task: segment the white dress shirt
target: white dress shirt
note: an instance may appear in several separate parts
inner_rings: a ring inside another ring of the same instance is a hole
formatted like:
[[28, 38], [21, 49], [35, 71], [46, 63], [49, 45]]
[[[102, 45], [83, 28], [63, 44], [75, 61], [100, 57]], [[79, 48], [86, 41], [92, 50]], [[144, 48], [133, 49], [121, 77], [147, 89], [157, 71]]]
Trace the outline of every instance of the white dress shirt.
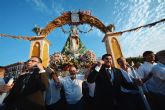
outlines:
[[148, 62], [144, 62], [138, 69], [137, 71], [141, 79], [142, 78], [143, 78], [147, 76], [151, 71], [154, 65], [156, 65], [156, 63], [152, 63], [154, 64]]
[[78, 79], [74, 79], [73, 81], [70, 77], [71, 76], [67, 76], [63, 78], [60, 78], [60, 82], [61, 82], [64, 88], [66, 99], [67, 103], [70, 104], [76, 104], [79, 100], [80, 102], [80, 100], [82, 97], [83, 96], [82, 91], [82, 85], [83, 81]]
[[89, 95], [90, 97], [94, 97], [95, 87], [95, 82], [93, 83], [88, 83], [89, 91]]
[[151, 83], [153, 84], [148, 87], [151, 91], [152, 92], [164, 95], [165, 97], [165, 65], [164, 65], [160, 63], [159, 63], [153, 67], [152, 71], [153, 75], [152, 80], [154, 83]]
[[[128, 72], [124, 70], [121, 68], [120, 69], [122, 73], [122, 74], [127, 81], [128, 82], [133, 82], [132, 78], [134, 78], [134, 76], [130, 68], [128, 68]], [[133, 93], [134, 94], [139, 92], [136, 90], [130, 90], [123, 87], [121, 87], [121, 91], [123, 91], [125, 93]], [[135, 74], [136, 74], [136, 73], [135, 72]]]
[[[144, 78], [148, 76], [148, 75], [151, 71], [154, 65], [158, 64], [157, 63], [153, 63], [153, 64], [148, 62], [144, 62], [138, 69], [137, 72], [140, 78]], [[144, 83], [143, 88], [146, 92], [148, 91], [152, 91], [151, 88], [153, 87], [149, 87], [153, 85], [151, 84], [155, 82], [151, 79], [153, 78], [150, 79]]]
[[[1, 105], [3, 101], [7, 94], [8, 93], [3, 93], [1, 94], [0, 95], [0, 105]], [[0, 78], [0, 86], [2, 86], [6, 83], [5, 82], [3, 78]]]
[[48, 79], [49, 83], [48, 89], [46, 90], [45, 99], [46, 105], [50, 105], [55, 103], [59, 101], [61, 98], [60, 92], [61, 88], [59, 88], [56, 86], [56, 82], [52, 79]]
[[154, 76], [160, 78], [161, 80], [165, 80], [165, 65], [161, 63], [156, 63], [158, 64], [154, 66], [152, 70]]

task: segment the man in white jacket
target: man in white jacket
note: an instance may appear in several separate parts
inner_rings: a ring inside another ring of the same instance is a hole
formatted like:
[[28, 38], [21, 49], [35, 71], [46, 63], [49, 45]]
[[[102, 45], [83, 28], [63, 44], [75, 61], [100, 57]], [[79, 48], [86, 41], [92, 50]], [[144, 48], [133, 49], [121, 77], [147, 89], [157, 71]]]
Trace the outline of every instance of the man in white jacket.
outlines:
[[165, 104], [164, 106], [165, 98], [165, 50], [161, 50], [163, 51], [158, 51], [160, 52], [156, 53], [156, 57], [158, 61], [157, 65], [154, 66], [151, 71], [153, 74], [153, 75], [150, 80], [151, 80], [155, 83], [152, 83], [151, 87], [152, 87], [150, 92], [155, 101], [153, 103], [154, 110], [156, 109], [157, 110], [165, 110]]

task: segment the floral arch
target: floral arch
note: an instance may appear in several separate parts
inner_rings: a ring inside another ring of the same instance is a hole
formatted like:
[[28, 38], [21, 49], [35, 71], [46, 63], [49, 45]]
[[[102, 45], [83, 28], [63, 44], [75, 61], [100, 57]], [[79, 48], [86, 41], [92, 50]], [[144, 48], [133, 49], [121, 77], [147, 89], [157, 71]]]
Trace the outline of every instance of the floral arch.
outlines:
[[[106, 27], [100, 20], [93, 16], [92, 17], [89, 11], [80, 11], [76, 13], [74, 12], [68, 11], [70, 12], [66, 12], [64, 13], [59, 17], [50, 22], [45, 28], [40, 31], [40, 36], [45, 36], [45, 37], [52, 31], [58, 27], [59, 27], [66, 24], [76, 25], [83, 24], [88, 24], [92, 26], [94, 26], [100, 30], [104, 33], [108, 32], [106, 31], [111, 31], [109, 32], [113, 31], [111, 29], [115, 26], [111, 25], [110, 25]], [[74, 21], [77, 19], [78, 19], [78, 21]]]

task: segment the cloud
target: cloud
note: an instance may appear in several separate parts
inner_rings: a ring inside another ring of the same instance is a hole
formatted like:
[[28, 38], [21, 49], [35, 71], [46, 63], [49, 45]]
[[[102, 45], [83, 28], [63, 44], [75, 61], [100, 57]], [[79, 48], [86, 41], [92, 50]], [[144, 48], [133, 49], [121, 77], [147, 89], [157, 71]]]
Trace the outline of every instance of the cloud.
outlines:
[[54, 12], [58, 15], [62, 14], [60, 13], [64, 11], [64, 9], [62, 5], [62, 4], [55, 2], [55, 0], [52, 0], [52, 8], [53, 12]]
[[104, 36], [104, 34], [97, 28], [93, 26], [92, 29], [92, 31], [88, 32], [90, 30], [91, 28], [89, 24], [82, 24], [84, 25], [80, 25], [78, 26], [81, 31], [87, 32], [89, 33], [85, 34], [85, 36], [97, 36], [103, 38]]
[[61, 13], [62, 11], [63, 13], [64, 9], [62, 5], [62, 3], [58, 2], [58, 3], [54, 1], [56, 0], [45, 1], [44, 3], [44, 0], [24, 0], [32, 6], [30, 7], [32, 7], [38, 11], [51, 16], [54, 15], [58, 15], [58, 17]]
[[104, 0], [105, 3], [110, 5], [112, 1], [108, 0]]
[[99, 39], [104, 37], [104, 33], [99, 30], [98, 28], [94, 27], [93, 26], [93, 30], [90, 32], [89, 32], [88, 36], [90, 36], [97, 37], [95, 36], [99, 37]]
[[26, 2], [30, 4], [32, 8], [33, 7], [34, 8], [38, 11], [43, 12], [41, 13], [46, 13], [51, 14], [51, 12], [45, 3], [41, 0], [26, 0]]
[[[114, 12], [116, 23], [115, 22], [116, 27], [118, 27], [121, 29], [118, 31], [121, 31], [133, 28], [150, 23], [157, 21], [161, 19], [165, 18], [165, 3], [157, 3], [156, 5], [155, 1], [151, 0], [145, 0], [147, 1], [141, 0], [137, 0], [134, 2], [130, 0], [127, 2], [123, 1], [122, 3], [118, 1], [116, 4], [115, 8], [115, 12]], [[162, 24], [158, 24], [152, 27], [148, 28], [143, 28], [139, 30], [132, 32], [126, 33], [119, 37], [119, 40], [124, 56], [128, 57], [133, 56], [137, 56], [141, 55], [144, 51], [149, 50], [151, 50], [155, 52], [160, 50], [164, 48], [164, 43], [161, 41], [165, 41], [165, 37], [163, 36], [165, 31], [163, 22]], [[119, 7], [124, 7], [121, 9], [117, 7]]]

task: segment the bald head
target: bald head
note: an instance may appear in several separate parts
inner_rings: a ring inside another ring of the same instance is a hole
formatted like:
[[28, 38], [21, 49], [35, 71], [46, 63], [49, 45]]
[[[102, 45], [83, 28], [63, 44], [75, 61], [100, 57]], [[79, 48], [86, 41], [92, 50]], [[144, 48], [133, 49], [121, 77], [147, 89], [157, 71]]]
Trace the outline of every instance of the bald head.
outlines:
[[123, 57], [121, 57], [117, 59], [117, 61], [121, 68], [126, 68], [128, 63], [127, 62], [125, 58]]

